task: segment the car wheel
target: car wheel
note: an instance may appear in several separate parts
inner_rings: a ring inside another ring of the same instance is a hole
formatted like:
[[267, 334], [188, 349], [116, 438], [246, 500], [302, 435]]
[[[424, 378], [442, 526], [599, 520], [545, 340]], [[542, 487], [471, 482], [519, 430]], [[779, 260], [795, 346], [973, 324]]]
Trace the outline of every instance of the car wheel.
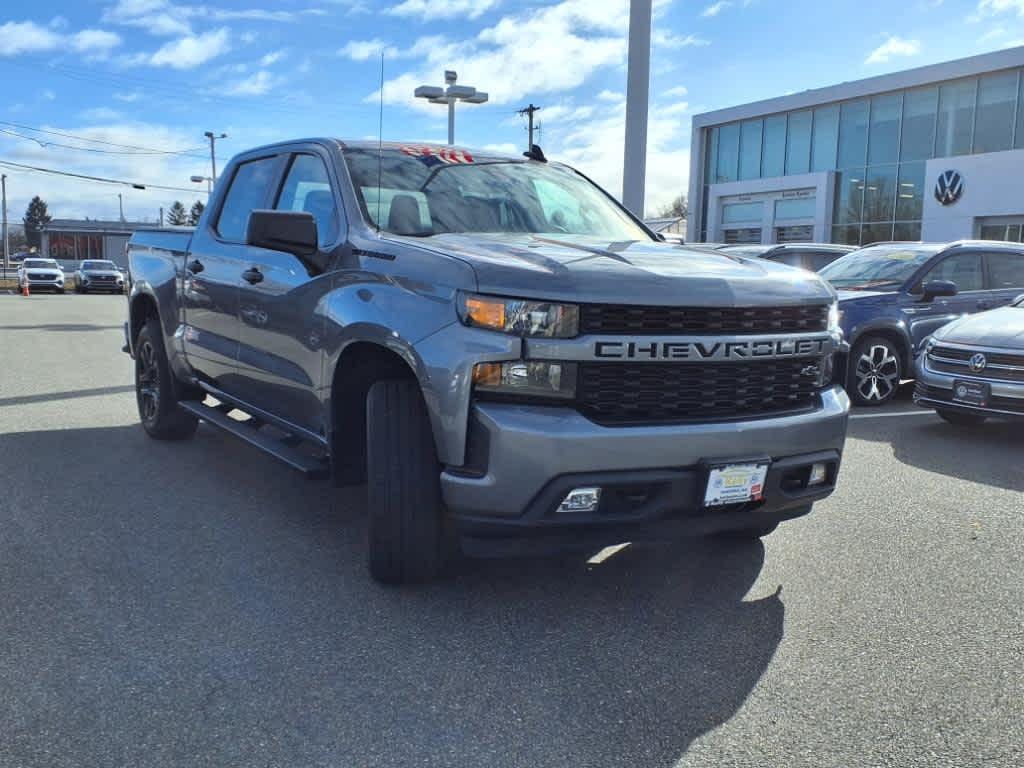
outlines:
[[851, 355], [846, 389], [854, 404], [865, 406], [880, 406], [890, 401], [898, 391], [902, 373], [902, 367], [900, 353], [893, 342], [885, 338], [871, 336], [860, 340], [854, 345]]
[[172, 374], [167, 360], [158, 319], [150, 316], [140, 331], [135, 345], [135, 380], [137, 404], [143, 428], [153, 438], [165, 440], [184, 439], [194, 434], [198, 425], [198, 418], [179, 408]]
[[937, 409], [936, 412], [942, 419], [953, 425], [967, 427], [971, 427], [981, 425], [987, 420], [987, 416], [979, 414], [975, 414], [952, 410], [944, 409]]
[[445, 554], [444, 513], [440, 485], [440, 468], [425, 404], [416, 380], [393, 380], [377, 382], [371, 386], [367, 399], [367, 481], [369, 557], [369, 569], [373, 578], [385, 584], [398, 584], [431, 580], [441, 570]]

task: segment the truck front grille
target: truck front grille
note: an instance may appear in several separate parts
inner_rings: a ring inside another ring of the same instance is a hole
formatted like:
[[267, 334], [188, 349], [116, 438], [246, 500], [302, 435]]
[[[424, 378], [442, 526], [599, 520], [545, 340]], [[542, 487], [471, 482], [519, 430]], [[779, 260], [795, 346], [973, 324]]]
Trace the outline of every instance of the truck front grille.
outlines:
[[580, 412], [597, 423], [607, 425], [636, 425], [718, 421], [762, 417], [812, 409], [816, 404], [819, 390], [817, 357], [756, 361], [745, 363], [653, 363], [635, 364], [586, 362], [579, 365], [577, 404]]
[[797, 333], [827, 331], [829, 305], [818, 305], [779, 307], [725, 308], [675, 307], [585, 304], [580, 307], [580, 331], [584, 334], [660, 334], [669, 335], [692, 334], [748, 334]]

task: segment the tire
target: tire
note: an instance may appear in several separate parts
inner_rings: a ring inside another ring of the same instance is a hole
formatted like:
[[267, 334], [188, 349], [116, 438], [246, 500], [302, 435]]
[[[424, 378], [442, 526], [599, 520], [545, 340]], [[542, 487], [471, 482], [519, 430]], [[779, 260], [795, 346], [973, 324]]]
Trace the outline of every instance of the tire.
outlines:
[[753, 540], [762, 538], [771, 534], [778, 528], [779, 523], [769, 524], [769, 525], [750, 527], [731, 530], [720, 532], [717, 536], [722, 539], [741, 540]]
[[979, 414], [975, 414], [945, 409], [936, 409], [937, 414], [944, 420], [952, 425], [964, 427], [972, 427], [981, 425], [987, 420], [987, 416]]
[[898, 391], [903, 369], [900, 351], [891, 340], [877, 336], [868, 336], [858, 341], [851, 351], [849, 369], [847, 376], [846, 391], [855, 405], [866, 406], [880, 406], [890, 402]]
[[150, 315], [138, 335], [135, 347], [135, 374], [136, 398], [142, 425], [149, 436], [161, 440], [176, 440], [191, 437], [197, 429], [198, 418], [179, 408], [175, 384], [166, 355], [158, 319]]
[[425, 404], [417, 383], [413, 380], [378, 381], [370, 387], [367, 398], [367, 473], [369, 569], [374, 580], [391, 585], [429, 581], [440, 572], [445, 558], [445, 517], [440, 488], [440, 468]]

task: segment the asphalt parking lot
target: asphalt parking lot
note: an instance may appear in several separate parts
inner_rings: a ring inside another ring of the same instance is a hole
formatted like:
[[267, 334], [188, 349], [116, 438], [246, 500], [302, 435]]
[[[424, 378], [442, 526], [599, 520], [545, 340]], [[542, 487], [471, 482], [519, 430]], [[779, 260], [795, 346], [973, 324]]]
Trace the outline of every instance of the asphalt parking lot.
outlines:
[[1019, 426], [998, 423], [961, 431], [913, 407], [907, 395], [881, 413], [862, 413], [853, 421], [838, 492], [806, 518], [785, 525], [761, 545], [707, 542], [628, 548], [596, 565], [583, 558], [464, 562], [439, 584], [400, 590], [379, 587], [365, 574], [363, 493], [305, 481], [285, 467], [206, 426], [189, 443], [159, 443], [146, 438], [137, 423], [129, 359], [121, 353], [122, 296], [0, 296], [0, 765], [5, 766], [786, 766], [1024, 766], [1024, 437]]

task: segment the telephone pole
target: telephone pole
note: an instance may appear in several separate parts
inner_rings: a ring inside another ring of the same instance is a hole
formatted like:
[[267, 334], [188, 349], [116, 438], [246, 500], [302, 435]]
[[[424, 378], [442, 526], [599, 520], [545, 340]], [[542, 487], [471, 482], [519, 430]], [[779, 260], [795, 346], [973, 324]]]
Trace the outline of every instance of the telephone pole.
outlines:
[[534, 113], [540, 110], [541, 108], [530, 103], [526, 108], [519, 110], [518, 114], [523, 115], [527, 115], [528, 121], [528, 145], [527, 152], [531, 151], [534, 144]]
[[211, 175], [212, 182], [215, 183], [217, 176], [216, 171], [215, 148], [215, 142], [219, 139], [223, 139], [227, 137], [226, 133], [215, 134], [211, 131], [205, 131], [204, 136], [208, 138], [210, 143]]
[[5, 275], [10, 263], [7, 210], [6, 187], [6, 173], [0, 176], [0, 189], [2, 189], [2, 229], [3, 251], [3, 263]]

